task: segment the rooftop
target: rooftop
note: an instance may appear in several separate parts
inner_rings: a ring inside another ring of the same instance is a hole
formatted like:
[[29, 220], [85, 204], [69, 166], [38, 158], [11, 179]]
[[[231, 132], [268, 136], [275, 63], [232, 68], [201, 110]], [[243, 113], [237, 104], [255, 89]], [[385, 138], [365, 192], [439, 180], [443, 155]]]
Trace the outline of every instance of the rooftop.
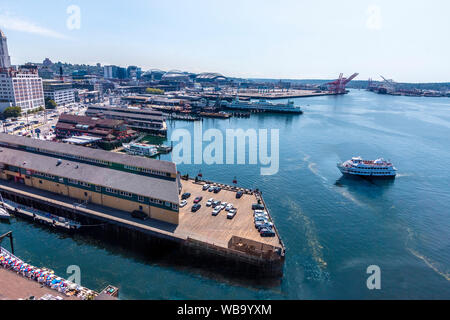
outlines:
[[[81, 181], [95, 185], [99, 185], [148, 197], [155, 198], [177, 204], [179, 203], [178, 196], [177, 182], [169, 180], [155, 178], [147, 176], [137, 175], [121, 171], [73, 161], [64, 160], [58, 165], [58, 159], [48, 156], [6, 148], [0, 148], [0, 161], [6, 164], [48, 174]], [[73, 148], [76, 146], [66, 145]], [[88, 148], [80, 147], [87, 150]]]
[[129, 155], [105, 151], [101, 150], [55, 142], [29, 138], [27, 137], [16, 136], [3, 133], [0, 133], [0, 144], [5, 144], [20, 145], [33, 148], [77, 156], [98, 160], [106, 161], [124, 165], [149, 169], [170, 173], [176, 175], [176, 166], [173, 162], [158, 160], [142, 157], [137, 157]]

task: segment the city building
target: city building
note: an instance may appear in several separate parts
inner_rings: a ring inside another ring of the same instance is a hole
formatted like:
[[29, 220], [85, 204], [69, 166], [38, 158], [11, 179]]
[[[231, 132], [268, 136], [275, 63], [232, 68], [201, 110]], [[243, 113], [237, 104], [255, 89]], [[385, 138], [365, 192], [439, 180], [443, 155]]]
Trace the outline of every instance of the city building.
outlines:
[[8, 50], [7, 43], [7, 39], [5, 35], [1, 29], [0, 31], [0, 68], [6, 69], [11, 67], [11, 62]]
[[45, 107], [42, 79], [38, 75], [37, 67], [33, 66], [22, 66], [17, 68], [0, 69], [0, 111], [2, 111], [6, 108], [12, 106], [16, 106], [20, 107], [23, 113], [43, 107]]
[[42, 81], [38, 74], [38, 70], [37, 66], [31, 65], [26, 65], [16, 68], [11, 66], [10, 58], [7, 45], [7, 39], [4, 33], [0, 29], [0, 111], [3, 111], [6, 107], [16, 106], [21, 108], [23, 113], [45, 106]]
[[120, 67], [112, 65], [108, 66], [104, 66], [104, 78], [107, 79], [120, 79], [122, 80], [127, 78], [127, 69], [125, 68]]
[[69, 114], [61, 114], [55, 127], [55, 131], [56, 137], [60, 139], [77, 136], [87, 135], [100, 138], [104, 141], [125, 141], [136, 135], [135, 131], [128, 129], [123, 120], [106, 119], [102, 119], [94, 117], [73, 115]]
[[37, 190], [42, 190], [81, 201], [115, 209], [131, 213], [137, 211], [144, 213], [150, 218], [178, 225], [179, 221], [179, 201], [180, 183], [175, 164], [170, 162], [122, 154], [68, 144], [34, 139], [4, 134], [0, 134], [0, 178], [17, 184], [23, 184]]
[[74, 90], [71, 83], [67, 83], [62, 81], [54, 80], [44, 80], [43, 83], [44, 98], [54, 100], [57, 106], [64, 106], [72, 104], [75, 102]]

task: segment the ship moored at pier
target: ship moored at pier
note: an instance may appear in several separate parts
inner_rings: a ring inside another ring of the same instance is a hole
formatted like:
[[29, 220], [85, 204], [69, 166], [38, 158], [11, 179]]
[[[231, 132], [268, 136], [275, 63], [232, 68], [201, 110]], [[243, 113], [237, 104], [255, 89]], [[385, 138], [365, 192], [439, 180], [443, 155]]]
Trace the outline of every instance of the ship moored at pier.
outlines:
[[251, 101], [241, 101], [238, 97], [230, 103], [226, 103], [225, 107], [230, 109], [245, 110], [250, 110], [266, 112], [281, 113], [285, 113], [302, 114], [303, 112], [300, 107], [294, 105], [294, 101], [289, 101], [286, 103], [273, 103], [269, 102], [264, 99], [261, 99], [255, 102]]

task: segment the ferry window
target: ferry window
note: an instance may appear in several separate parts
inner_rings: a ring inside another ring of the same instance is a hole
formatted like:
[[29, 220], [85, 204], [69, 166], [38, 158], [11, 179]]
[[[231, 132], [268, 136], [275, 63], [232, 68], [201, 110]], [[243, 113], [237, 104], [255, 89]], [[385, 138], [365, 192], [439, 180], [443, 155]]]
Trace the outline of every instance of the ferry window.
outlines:
[[142, 196], [138, 196], [138, 201], [143, 202], [144, 202], [144, 197]]
[[97, 192], [101, 192], [101, 187], [100, 186], [96, 186], [95, 188]]
[[39, 183], [42, 184], [42, 180], [39, 180]]

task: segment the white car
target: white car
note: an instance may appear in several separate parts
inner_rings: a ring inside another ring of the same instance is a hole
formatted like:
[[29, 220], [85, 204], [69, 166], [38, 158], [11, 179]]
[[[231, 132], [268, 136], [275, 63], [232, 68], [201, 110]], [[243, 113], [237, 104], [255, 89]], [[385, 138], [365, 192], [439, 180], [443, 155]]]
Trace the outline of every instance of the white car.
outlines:
[[179, 207], [180, 205], [180, 209], [181, 208], [187, 205], [187, 201], [186, 200], [182, 200], [180, 203]]
[[229, 210], [233, 209], [233, 205], [234, 204], [230, 203], [226, 205], [225, 210], [227, 211], [231, 211]]
[[215, 216], [217, 216], [220, 212], [221, 211], [220, 207], [222, 206], [218, 206], [212, 211], [212, 215]]
[[214, 200], [215, 199], [211, 198], [207, 200], [209, 201], [206, 202], [206, 206], [209, 207], [211, 206], [214, 201]]
[[237, 212], [237, 210], [235, 209], [230, 209], [228, 213], [227, 214], [227, 219], [233, 219]]

